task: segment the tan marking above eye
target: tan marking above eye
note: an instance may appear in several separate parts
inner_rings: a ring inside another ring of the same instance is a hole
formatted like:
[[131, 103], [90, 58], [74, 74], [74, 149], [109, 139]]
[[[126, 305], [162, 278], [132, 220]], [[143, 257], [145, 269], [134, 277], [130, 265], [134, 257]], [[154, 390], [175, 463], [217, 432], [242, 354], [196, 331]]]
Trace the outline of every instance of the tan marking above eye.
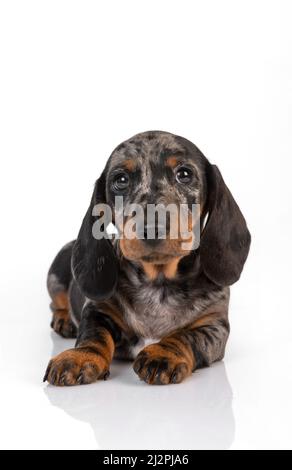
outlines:
[[135, 170], [136, 166], [136, 161], [133, 159], [127, 159], [123, 162], [123, 166], [129, 171], [132, 172]]
[[165, 163], [167, 163], [165, 164], [171, 168], [175, 168], [178, 164], [179, 162], [179, 158], [175, 156], [171, 156], [167, 158]]

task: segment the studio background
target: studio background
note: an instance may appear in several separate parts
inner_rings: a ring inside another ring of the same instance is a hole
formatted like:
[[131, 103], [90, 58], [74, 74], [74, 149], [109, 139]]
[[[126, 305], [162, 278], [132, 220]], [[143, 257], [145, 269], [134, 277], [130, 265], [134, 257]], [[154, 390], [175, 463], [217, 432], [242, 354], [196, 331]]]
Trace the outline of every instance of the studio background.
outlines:
[[[0, 330], [0, 405], [1, 409], [0, 448], [49, 449], [112, 449], [125, 448], [176, 449], [217, 448], [222, 449], [291, 448], [292, 395], [291, 234], [292, 187], [291, 183], [292, 41], [292, 7], [289, 1], [179, 0], [37, 1], [1, 0], [0, 5], [0, 159], [1, 249], [0, 278], [1, 301]], [[46, 291], [46, 273], [53, 258], [62, 245], [76, 237], [96, 180], [115, 146], [138, 132], [152, 129], [166, 130], [183, 136], [194, 142], [212, 163], [217, 164], [247, 220], [253, 239], [249, 258], [239, 283], [232, 287], [230, 311], [231, 333], [224, 362], [197, 373], [179, 386], [151, 387], [139, 381], [129, 365], [114, 363], [109, 382], [61, 390], [41, 383], [48, 360], [52, 355], [71, 346], [73, 342], [60, 339], [50, 329], [49, 298]]]

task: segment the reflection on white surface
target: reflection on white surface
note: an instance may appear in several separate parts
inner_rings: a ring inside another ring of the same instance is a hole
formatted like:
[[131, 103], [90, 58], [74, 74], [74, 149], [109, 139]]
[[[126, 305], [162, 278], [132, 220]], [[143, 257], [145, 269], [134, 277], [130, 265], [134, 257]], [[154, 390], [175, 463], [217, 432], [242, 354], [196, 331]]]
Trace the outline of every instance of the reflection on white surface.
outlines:
[[[48, 385], [44, 390], [47, 397], [51, 404], [61, 409], [77, 420], [88, 423], [92, 426], [97, 442], [97, 448], [106, 449], [136, 449], [140, 448], [157, 449], [228, 449], [233, 443], [235, 432], [235, 423], [232, 408], [232, 391], [227, 377], [224, 363], [218, 363], [209, 369], [205, 369], [196, 373], [182, 384], [169, 386], [150, 386], [140, 381], [132, 369], [131, 363], [116, 362], [112, 363], [110, 379], [106, 383], [102, 381], [92, 385], [63, 388], [58, 388]], [[68, 341], [63, 341], [52, 333], [53, 347], [52, 356], [68, 347]]]

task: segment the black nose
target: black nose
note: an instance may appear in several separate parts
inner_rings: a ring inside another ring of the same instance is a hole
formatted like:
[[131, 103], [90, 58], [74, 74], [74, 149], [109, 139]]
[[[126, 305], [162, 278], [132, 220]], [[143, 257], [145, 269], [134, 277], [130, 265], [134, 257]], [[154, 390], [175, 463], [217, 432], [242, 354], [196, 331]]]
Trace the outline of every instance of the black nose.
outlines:
[[158, 245], [162, 240], [166, 238], [165, 227], [161, 225], [156, 224], [154, 225], [149, 225], [149, 224], [144, 226], [144, 236], [143, 241], [148, 244], [146, 245], [154, 246]]

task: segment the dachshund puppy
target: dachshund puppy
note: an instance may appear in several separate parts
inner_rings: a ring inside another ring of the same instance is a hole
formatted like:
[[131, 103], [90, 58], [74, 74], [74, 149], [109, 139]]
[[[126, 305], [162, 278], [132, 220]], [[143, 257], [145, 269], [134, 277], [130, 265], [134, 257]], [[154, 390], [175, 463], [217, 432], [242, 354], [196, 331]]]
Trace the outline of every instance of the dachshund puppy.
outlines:
[[[210, 164], [196, 146], [184, 138], [166, 132], [152, 131], [139, 134], [118, 146], [111, 155], [102, 174], [96, 183], [90, 204], [82, 223], [77, 239], [64, 246], [54, 260], [48, 274], [47, 287], [52, 300], [52, 328], [63, 337], [77, 337], [75, 348], [59, 354], [50, 361], [44, 377], [50, 384], [62, 386], [91, 383], [108, 377], [112, 358], [134, 360], [134, 370], [141, 379], [150, 384], [180, 383], [193, 372], [223, 358], [230, 329], [228, 319], [229, 287], [239, 279], [250, 248], [250, 234], [243, 216], [216, 166]], [[106, 204], [114, 210], [117, 195], [126, 203], [136, 203], [145, 208], [149, 204], [200, 204], [200, 244], [194, 249], [182, 250], [182, 239], [160, 238], [155, 226], [155, 237], [134, 237], [93, 237], [93, 226], [100, 218], [93, 208], [100, 204]]]

